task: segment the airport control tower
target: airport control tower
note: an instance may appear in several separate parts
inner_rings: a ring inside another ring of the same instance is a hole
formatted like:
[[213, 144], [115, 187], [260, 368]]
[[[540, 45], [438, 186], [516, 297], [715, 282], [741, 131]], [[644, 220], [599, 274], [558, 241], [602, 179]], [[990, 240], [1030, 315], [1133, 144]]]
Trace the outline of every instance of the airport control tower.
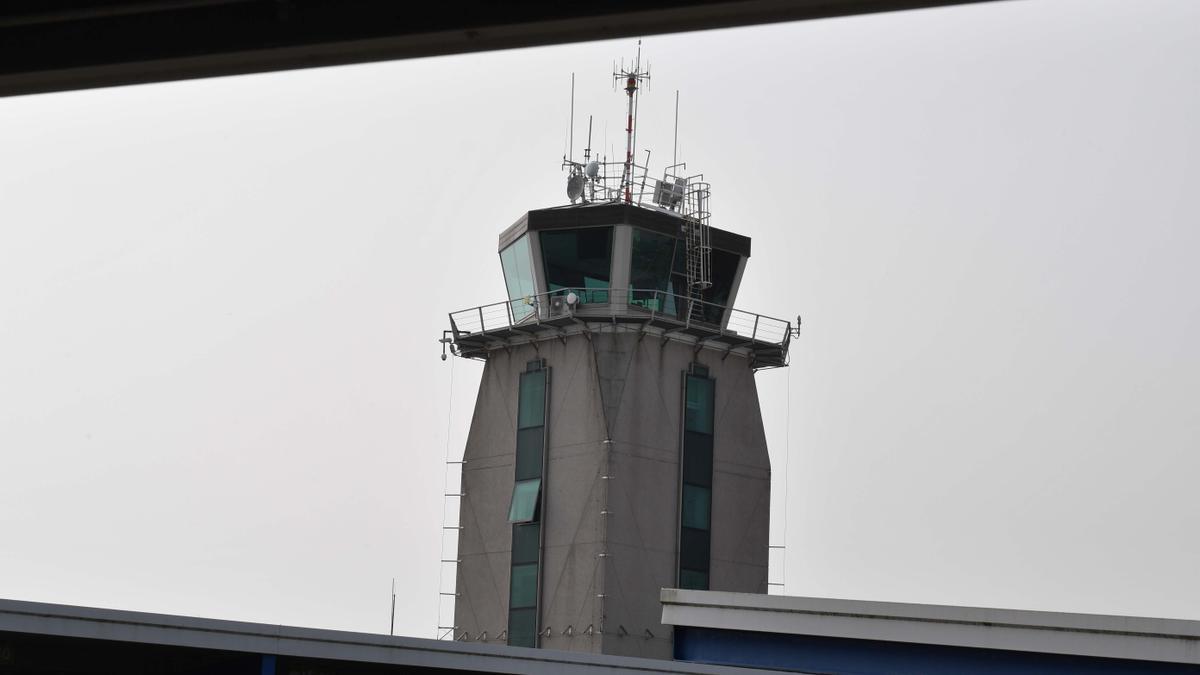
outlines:
[[752, 249], [749, 238], [709, 225], [709, 184], [676, 164], [654, 178], [633, 160], [635, 96], [643, 75], [636, 64], [615, 74], [629, 98], [629, 139], [623, 161], [564, 159], [570, 204], [527, 212], [499, 235], [499, 255], [509, 299], [452, 313], [445, 341], [456, 356], [486, 361], [463, 459], [453, 636], [461, 640], [480, 640], [564, 650], [671, 658], [672, 634], [661, 622], [660, 589], [667, 587], [767, 593], [770, 466], [754, 375], [757, 369], [786, 366], [791, 323], [732, 308]]

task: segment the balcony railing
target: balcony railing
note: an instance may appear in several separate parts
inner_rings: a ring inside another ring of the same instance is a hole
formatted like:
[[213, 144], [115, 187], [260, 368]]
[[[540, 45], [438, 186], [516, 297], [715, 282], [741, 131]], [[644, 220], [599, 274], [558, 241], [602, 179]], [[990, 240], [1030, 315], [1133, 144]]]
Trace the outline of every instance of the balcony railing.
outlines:
[[494, 303], [450, 313], [451, 329], [456, 343], [463, 338], [493, 332], [529, 332], [544, 324], [559, 326], [573, 321], [604, 320], [645, 322], [710, 337], [721, 337], [723, 342], [734, 344], [740, 342], [778, 346], [785, 354], [792, 332], [790, 322], [655, 289], [603, 289], [568, 288], [519, 299]]

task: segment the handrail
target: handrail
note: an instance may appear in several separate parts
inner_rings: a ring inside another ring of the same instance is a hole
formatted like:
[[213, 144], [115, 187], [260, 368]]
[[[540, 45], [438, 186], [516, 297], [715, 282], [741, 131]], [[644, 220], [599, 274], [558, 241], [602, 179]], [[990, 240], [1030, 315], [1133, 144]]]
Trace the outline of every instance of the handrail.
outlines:
[[[451, 328], [456, 341], [462, 336], [501, 330], [524, 330], [547, 321], [571, 317], [590, 319], [605, 317], [642, 318], [675, 324], [684, 328], [696, 328], [727, 337], [743, 338], [750, 342], [766, 343], [786, 348], [792, 334], [790, 322], [656, 289], [619, 289], [563, 288], [518, 299], [498, 302], [449, 313]], [[576, 297], [573, 304], [568, 301], [572, 294]]]

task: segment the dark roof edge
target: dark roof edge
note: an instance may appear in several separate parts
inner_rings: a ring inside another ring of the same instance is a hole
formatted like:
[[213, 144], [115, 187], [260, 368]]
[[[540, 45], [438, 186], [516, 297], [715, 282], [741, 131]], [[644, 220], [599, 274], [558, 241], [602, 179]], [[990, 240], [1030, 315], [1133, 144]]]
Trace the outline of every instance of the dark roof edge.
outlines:
[[[311, 657], [347, 661], [466, 670], [474, 672], [578, 673], [585, 674], [619, 671], [650, 674], [689, 673], [717, 675], [728, 670], [712, 666], [633, 657], [602, 655], [471, 642], [449, 641], [160, 614], [0, 599], [0, 631], [131, 643]], [[766, 672], [755, 670], [737, 671], [749, 673]]]
[[[536, 209], [528, 212], [500, 234], [498, 249], [502, 250], [528, 231], [619, 225], [632, 225], [676, 237], [680, 236], [681, 217], [668, 212], [621, 203], [593, 204]], [[711, 247], [747, 257], [751, 255], [751, 241], [749, 237], [711, 226]]]
[[501, 251], [510, 245], [523, 235], [527, 231], [528, 219], [529, 214], [525, 213], [511, 225], [499, 234], [498, 250]]

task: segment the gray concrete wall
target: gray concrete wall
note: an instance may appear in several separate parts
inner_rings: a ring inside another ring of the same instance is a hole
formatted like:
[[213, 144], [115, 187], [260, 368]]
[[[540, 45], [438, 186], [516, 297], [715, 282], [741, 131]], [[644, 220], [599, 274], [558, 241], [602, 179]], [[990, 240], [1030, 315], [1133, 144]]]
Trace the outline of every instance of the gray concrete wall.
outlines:
[[770, 463], [756, 385], [752, 372], [741, 360], [730, 357], [724, 363], [701, 352], [699, 360], [710, 368], [710, 375], [716, 379], [712, 536], [710, 590], [767, 594], [769, 541], [770, 493]]
[[629, 332], [608, 332], [593, 336], [601, 382], [605, 384], [607, 420], [612, 434], [613, 465], [608, 516], [610, 556], [606, 561], [604, 653], [671, 658], [671, 634], [659, 622], [661, 611], [656, 601], [658, 589], [675, 586], [679, 476], [681, 391], [678, 344], [670, 343], [663, 349], [659, 340], [648, 337], [639, 342], [637, 334]]
[[716, 380], [711, 589], [765, 593], [767, 580], [770, 468], [753, 374], [744, 358], [703, 348], [696, 356], [692, 346], [631, 332], [624, 326], [596, 325], [591, 334], [550, 341], [494, 352], [485, 369], [465, 455], [456, 625], [474, 637], [486, 630], [493, 639], [506, 625], [511, 528], [506, 517], [512, 488], [518, 378], [528, 361], [540, 355], [551, 369], [545, 499], [542, 515], [544, 543], [540, 626], [551, 629], [540, 646], [556, 649], [671, 658], [671, 629], [661, 623], [660, 589], [676, 586], [683, 373], [695, 357]]
[[516, 435], [517, 378], [525, 366], [523, 361], [499, 357], [489, 360], [485, 366], [464, 454], [460, 522], [455, 614], [456, 635], [466, 632], [473, 641], [485, 631], [492, 640], [506, 629], [511, 545], [511, 527], [506, 518], [513, 485]]
[[540, 350], [552, 372], [549, 410], [546, 508], [544, 512], [543, 588], [540, 602], [542, 627], [551, 629], [541, 640], [540, 646], [558, 650], [600, 652], [600, 640], [598, 632], [602, 611], [599, 596], [603, 581], [599, 564], [603, 550], [602, 507], [605, 484], [603, 474], [606, 434], [591, 348], [585, 337], [577, 336], [562, 343], [557, 340], [541, 343]]
[[544, 499], [542, 511], [543, 551], [541, 572], [540, 625], [551, 632], [539, 640], [542, 647], [572, 651], [599, 652], [601, 531], [600, 526], [603, 481], [600, 477], [606, 436], [590, 344], [579, 336], [562, 342], [551, 341], [494, 352], [484, 370], [464, 457], [458, 578], [455, 626], [475, 639], [484, 631], [493, 639], [506, 628], [511, 550], [511, 528], [507, 516], [513, 484], [519, 378], [529, 360], [543, 358], [550, 369], [547, 427], [548, 455], [544, 473]]
[[692, 346], [627, 332], [609, 332], [593, 336], [600, 378], [610, 396], [604, 403], [613, 440], [613, 479], [610, 486], [609, 548], [612, 556], [606, 560], [605, 610], [606, 614], [604, 653], [671, 658], [671, 629], [661, 624], [660, 588], [676, 586], [683, 392], [683, 374], [694, 358], [707, 367], [716, 381], [712, 539], [711, 588], [766, 593], [768, 551], [770, 468], [753, 374], [742, 357], [731, 356], [722, 361], [720, 352], [703, 349], [696, 355]]

